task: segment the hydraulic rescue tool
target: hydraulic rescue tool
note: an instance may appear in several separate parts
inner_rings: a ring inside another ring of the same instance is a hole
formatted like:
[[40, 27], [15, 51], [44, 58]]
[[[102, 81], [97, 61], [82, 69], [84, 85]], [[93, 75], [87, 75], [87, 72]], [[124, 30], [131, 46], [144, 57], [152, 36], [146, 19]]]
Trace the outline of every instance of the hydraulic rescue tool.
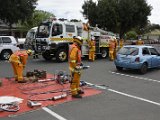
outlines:
[[59, 71], [55, 76], [55, 78], [56, 82], [60, 84], [64, 84], [70, 82], [70, 78], [69, 80], [70, 75], [67, 74], [63, 71]]
[[63, 94], [52, 97], [52, 100], [56, 100], [60, 99], [68, 97], [67, 96], [66, 92], [65, 94], [64, 92]]
[[39, 102], [34, 102], [30, 100], [27, 101], [27, 106], [31, 108], [36, 107], [40, 107], [42, 104]]

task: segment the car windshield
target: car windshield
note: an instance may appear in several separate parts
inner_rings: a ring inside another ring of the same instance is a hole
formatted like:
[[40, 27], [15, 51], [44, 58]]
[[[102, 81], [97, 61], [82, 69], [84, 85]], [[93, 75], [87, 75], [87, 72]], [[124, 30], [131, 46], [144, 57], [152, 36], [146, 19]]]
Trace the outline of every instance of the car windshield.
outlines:
[[138, 48], [134, 47], [125, 47], [121, 48], [118, 52], [118, 54], [127, 55], [132, 55], [133, 56], [138, 55]]

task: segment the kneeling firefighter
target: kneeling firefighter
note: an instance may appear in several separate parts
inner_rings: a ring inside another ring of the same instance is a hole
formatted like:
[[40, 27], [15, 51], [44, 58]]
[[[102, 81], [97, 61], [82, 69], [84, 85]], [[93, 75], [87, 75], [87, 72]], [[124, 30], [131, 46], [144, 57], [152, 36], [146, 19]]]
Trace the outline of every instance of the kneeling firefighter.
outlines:
[[15, 81], [18, 81], [20, 83], [26, 82], [24, 79], [23, 75], [23, 71], [25, 67], [27, 62], [28, 56], [29, 54], [29, 56], [32, 55], [33, 51], [32, 53], [32, 50], [20, 50], [15, 52], [10, 56], [9, 60], [12, 65], [12, 66], [14, 73]]
[[83, 41], [82, 41], [81, 37], [75, 37], [73, 41], [73, 43], [74, 44], [70, 45], [69, 52], [69, 68], [71, 75], [71, 84], [70, 86], [72, 97], [77, 98], [82, 98], [81, 94], [85, 94], [84, 93], [80, 88], [80, 84], [81, 70], [78, 68], [80, 68], [82, 64], [81, 59], [81, 46]]

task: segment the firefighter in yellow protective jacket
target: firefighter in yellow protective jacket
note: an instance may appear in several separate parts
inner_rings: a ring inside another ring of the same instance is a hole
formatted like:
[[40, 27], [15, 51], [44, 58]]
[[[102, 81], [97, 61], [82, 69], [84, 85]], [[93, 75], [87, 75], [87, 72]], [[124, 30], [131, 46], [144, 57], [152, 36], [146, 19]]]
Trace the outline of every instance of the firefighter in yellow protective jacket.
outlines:
[[114, 59], [114, 51], [116, 46], [113, 38], [111, 38], [109, 42], [109, 57], [112, 62]]
[[14, 73], [15, 81], [18, 81], [20, 83], [26, 82], [24, 79], [23, 75], [23, 71], [26, 65], [28, 57], [28, 55], [31, 55], [32, 54], [32, 50], [21, 50], [17, 51], [10, 56], [9, 60], [12, 65], [12, 66]]
[[95, 44], [95, 38], [93, 36], [89, 42], [88, 41], [89, 51], [89, 59], [90, 61], [94, 61], [95, 59], [95, 53], [96, 49]]
[[140, 39], [142, 38], [138, 39], [136, 42], [136, 45], [143, 45], [144, 43], [145, 42]]
[[119, 42], [119, 47], [122, 48], [124, 44], [124, 40], [122, 39], [120, 39]]
[[85, 94], [84, 93], [80, 88], [80, 84], [81, 70], [79, 69], [82, 63], [81, 60], [81, 49], [82, 41], [81, 37], [75, 37], [72, 45], [70, 45], [69, 52], [69, 68], [71, 75], [71, 84], [70, 86], [72, 97], [77, 98], [82, 98], [81, 94]]
[[114, 49], [113, 54], [115, 60], [117, 52], [118, 47], [118, 43], [116, 37], [113, 37], [115, 46]]

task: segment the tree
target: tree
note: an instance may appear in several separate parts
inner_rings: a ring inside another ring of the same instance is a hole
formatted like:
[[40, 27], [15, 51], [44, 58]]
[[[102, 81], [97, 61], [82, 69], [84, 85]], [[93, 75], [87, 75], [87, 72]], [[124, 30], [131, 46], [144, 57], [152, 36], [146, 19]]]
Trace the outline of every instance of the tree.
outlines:
[[43, 21], [47, 19], [49, 19], [55, 17], [55, 15], [49, 12], [48, 12], [41, 10], [35, 10], [32, 15], [29, 19], [22, 23], [20, 20], [19, 25], [24, 27], [25, 29], [29, 29], [33, 27], [37, 26]]
[[134, 31], [130, 31], [126, 33], [126, 39], [134, 40], [137, 39], [137, 33]]
[[[109, 30], [120, 34], [120, 38], [122, 38], [126, 32], [131, 30], [133, 28], [137, 27], [142, 28], [147, 24], [148, 18], [147, 18], [151, 13], [151, 11], [152, 7], [146, 3], [146, 0], [99, 0], [97, 4], [90, 0], [92, 4], [97, 5], [93, 7], [94, 9], [95, 10], [91, 9], [92, 5], [88, 8], [90, 12], [88, 12], [88, 16], [90, 22], [91, 20], [93, 24], [98, 24], [101, 28]], [[89, 0], [88, 2], [86, 1], [82, 7], [83, 11], [82, 13], [85, 15], [87, 15], [86, 11], [87, 3], [89, 7]], [[98, 15], [97, 19], [92, 19], [94, 18], [93, 13], [97, 16]], [[89, 17], [89, 16], [93, 16], [91, 17]]]
[[83, 11], [80, 12], [84, 15], [85, 19], [89, 19], [88, 20], [91, 26], [97, 26], [95, 25], [99, 22], [97, 22], [98, 16], [98, 12], [96, 12], [98, 9], [96, 3], [91, 0], [88, 0], [87, 2], [86, 0], [82, 6]]
[[0, 6], [1, 10], [0, 8], [0, 19], [4, 21], [2, 22], [4, 22], [10, 26], [11, 29], [12, 25], [12, 24], [17, 23], [20, 19], [23, 22], [31, 16], [34, 11], [35, 7], [36, 9], [37, 0], [0, 0], [0, 4], [1, 2]]

